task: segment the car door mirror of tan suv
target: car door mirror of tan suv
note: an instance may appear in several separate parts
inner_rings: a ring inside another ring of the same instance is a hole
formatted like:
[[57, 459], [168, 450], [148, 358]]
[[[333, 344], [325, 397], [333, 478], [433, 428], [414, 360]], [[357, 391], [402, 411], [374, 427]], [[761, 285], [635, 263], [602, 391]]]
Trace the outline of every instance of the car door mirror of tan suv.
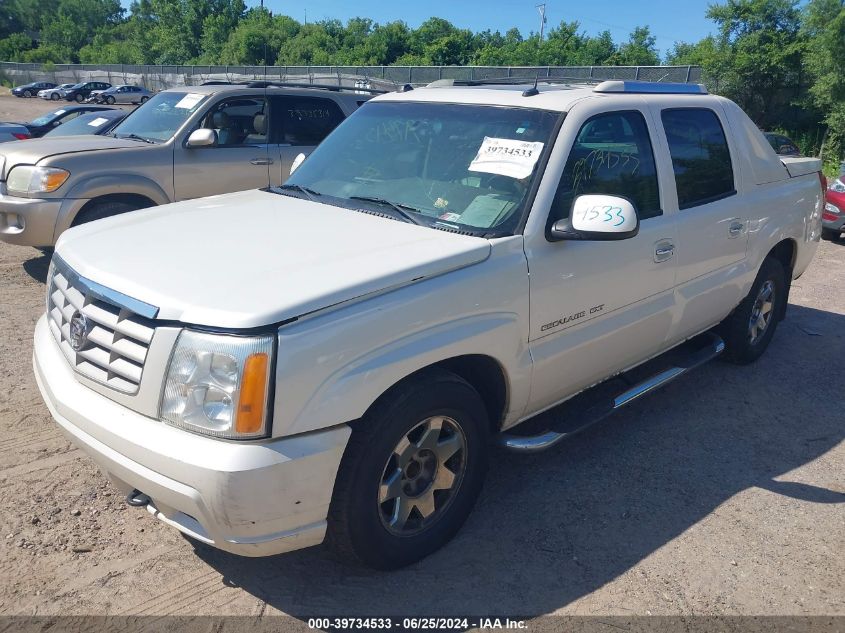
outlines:
[[217, 132], [213, 129], [201, 128], [192, 132], [188, 138], [186, 144], [186, 148], [192, 148], [215, 147], [218, 143]]

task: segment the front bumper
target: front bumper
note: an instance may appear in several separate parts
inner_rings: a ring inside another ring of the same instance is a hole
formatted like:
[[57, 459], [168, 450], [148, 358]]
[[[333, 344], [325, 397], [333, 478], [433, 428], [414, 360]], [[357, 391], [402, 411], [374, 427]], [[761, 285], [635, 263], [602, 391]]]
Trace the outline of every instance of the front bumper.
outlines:
[[73, 217], [88, 200], [84, 199], [42, 199], [21, 197], [0, 193], [0, 240], [11, 244], [42, 247], [53, 246], [57, 237], [56, 228], [61, 218]]
[[33, 362], [37, 383], [52, 415], [72, 441], [90, 455], [124, 495], [136, 488], [151, 499], [147, 508], [155, 517], [200, 541], [235, 554], [255, 557], [276, 554], [322, 543], [325, 535], [327, 513], [340, 461], [351, 431], [347, 425], [301, 435], [258, 442], [224, 441], [193, 434], [139, 414], [81, 385], [58, 347], [43, 316], [36, 325]]

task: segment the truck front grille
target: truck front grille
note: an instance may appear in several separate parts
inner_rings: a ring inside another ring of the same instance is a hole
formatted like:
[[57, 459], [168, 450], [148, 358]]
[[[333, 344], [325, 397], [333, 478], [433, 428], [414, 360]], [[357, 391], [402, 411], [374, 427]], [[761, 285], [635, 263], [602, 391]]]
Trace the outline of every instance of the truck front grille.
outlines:
[[[149, 346], [155, 332], [154, 320], [140, 315], [122, 305], [120, 293], [113, 293], [80, 277], [55, 256], [48, 284], [47, 309], [49, 326], [67, 360], [79, 374], [124, 393], [134, 394], [138, 391]], [[113, 294], [119, 299], [110, 301], [107, 294]]]

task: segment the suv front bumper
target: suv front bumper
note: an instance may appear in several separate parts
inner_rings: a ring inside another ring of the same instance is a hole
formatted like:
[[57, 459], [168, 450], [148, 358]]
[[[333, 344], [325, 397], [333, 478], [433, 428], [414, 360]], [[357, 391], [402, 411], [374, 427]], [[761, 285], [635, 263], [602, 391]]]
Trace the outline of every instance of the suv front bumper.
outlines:
[[0, 193], [0, 240], [11, 244], [44, 247], [54, 245], [56, 228], [59, 218], [73, 217], [88, 199], [41, 199], [21, 197]]
[[72, 441], [90, 455], [124, 495], [136, 489], [151, 498], [147, 510], [161, 520], [200, 541], [235, 554], [263, 557], [315, 545], [324, 541], [328, 509], [340, 460], [351, 432], [347, 425], [296, 436], [256, 442], [225, 441], [193, 434], [139, 414], [79, 384], [42, 316], [36, 327], [33, 361], [37, 383], [52, 415]]

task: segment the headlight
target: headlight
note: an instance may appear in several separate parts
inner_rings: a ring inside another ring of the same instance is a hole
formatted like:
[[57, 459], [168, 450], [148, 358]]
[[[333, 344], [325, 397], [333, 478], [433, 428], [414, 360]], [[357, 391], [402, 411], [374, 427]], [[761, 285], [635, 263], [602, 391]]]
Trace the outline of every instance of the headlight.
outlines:
[[845, 185], [840, 179], [836, 179], [829, 187], [830, 190], [839, 193], [845, 193]]
[[216, 437], [250, 439], [266, 436], [269, 430], [268, 410], [274, 337], [270, 335], [262, 336], [241, 336], [204, 333], [185, 329], [180, 333], [170, 364], [161, 403], [160, 417], [164, 422]]
[[28, 194], [33, 193], [46, 193], [55, 191], [66, 181], [70, 173], [63, 169], [51, 167], [23, 166], [16, 166], [10, 172], [7, 179], [7, 190], [11, 192]]

